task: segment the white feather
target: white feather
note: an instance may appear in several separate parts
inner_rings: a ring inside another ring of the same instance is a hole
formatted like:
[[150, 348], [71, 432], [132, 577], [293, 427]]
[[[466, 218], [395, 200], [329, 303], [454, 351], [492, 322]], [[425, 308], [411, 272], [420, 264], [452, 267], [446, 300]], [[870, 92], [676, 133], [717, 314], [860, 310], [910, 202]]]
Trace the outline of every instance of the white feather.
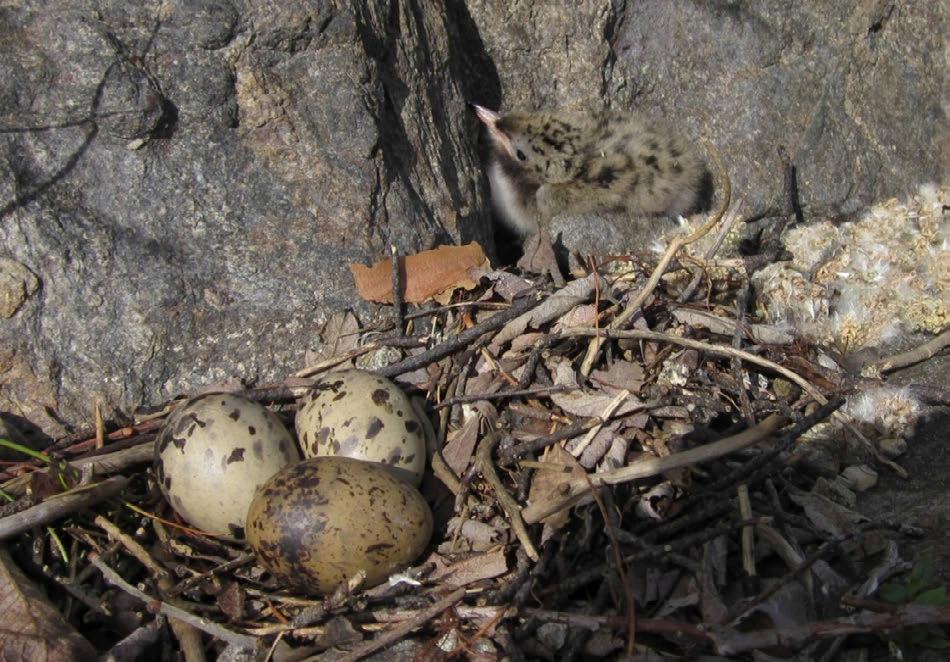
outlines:
[[493, 203], [497, 212], [511, 229], [523, 237], [536, 232], [538, 228], [536, 220], [525, 208], [521, 202], [517, 191], [509, 178], [497, 162], [493, 162], [490, 166], [488, 173]]

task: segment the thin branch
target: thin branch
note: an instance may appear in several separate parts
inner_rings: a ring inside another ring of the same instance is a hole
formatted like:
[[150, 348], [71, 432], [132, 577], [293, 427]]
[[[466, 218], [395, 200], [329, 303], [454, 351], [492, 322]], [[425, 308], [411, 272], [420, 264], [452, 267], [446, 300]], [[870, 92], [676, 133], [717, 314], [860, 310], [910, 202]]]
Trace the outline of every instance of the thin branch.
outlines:
[[[716, 345], [702, 341], [679, 337], [674, 335], [642, 330], [600, 330], [601, 338], [648, 340], [673, 344], [729, 358], [735, 357], [771, 370], [779, 374], [800, 387], [814, 399], [821, 404], [826, 404], [827, 400], [812, 384], [799, 375], [776, 363], [745, 351], [722, 345]], [[584, 336], [596, 336], [598, 332], [592, 328], [573, 328], [560, 331], [560, 337]]]
[[107, 582], [146, 604], [151, 611], [160, 613], [166, 616], [178, 619], [218, 639], [242, 648], [255, 649], [258, 642], [257, 638], [237, 633], [209, 620], [194, 615], [182, 609], [153, 598], [128, 583], [114, 570], [105, 563], [97, 552], [91, 552], [88, 556], [89, 561], [100, 571]]
[[870, 377], [876, 376], [921, 362], [932, 357], [950, 344], [950, 328], [929, 341], [917, 347], [868, 365], [862, 371], [862, 375]]
[[348, 653], [338, 658], [338, 662], [354, 662], [375, 652], [399, 640], [417, 628], [423, 625], [460, 601], [465, 596], [466, 588], [460, 588], [427, 608], [420, 610], [411, 618], [383, 633], [374, 639], [356, 646]]
[[929, 625], [950, 624], [950, 606], [923, 605], [911, 603], [891, 613], [864, 612], [851, 616], [787, 627], [780, 630], [776, 629], [747, 631], [730, 630], [712, 633], [718, 654], [731, 656], [754, 650], [760, 650], [772, 647], [795, 648], [815, 637], [836, 637], [853, 634], [882, 633], [891, 630], [919, 625]]
[[448, 356], [457, 350], [468, 347], [474, 340], [487, 333], [498, 329], [513, 319], [531, 310], [540, 304], [540, 300], [530, 294], [512, 304], [510, 308], [495, 314], [483, 322], [470, 328], [451, 339], [427, 350], [418, 355], [403, 360], [375, 371], [377, 375], [391, 378], [426, 366]]
[[391, 245], [392, 261], [392, 275], [391, 273], [393, 305], [395, 317], [396, 335], [402, 337], [405, 332], [405, 328], [403, 292], [405, 280], [405, 273], [403, 257], [401, 252], [395, 245]]
[[572, 390], [576, 388], [566, 385], [556, 385], [556, 386], [522, 389], [516, 389], [501, 391], [489, 394], [474, 394], [458, 396], [442, 401], [434, 406], [435, 409], [461, 404], [480, 401], [491, 401], [515, 398], [531, 397]]
[[90, 507], [121, 492], [129, 480], [123, 476], [115, 476], [97, 484], [86, 487], [81, 487], [62, 494], [51, 497], [39, 504], [28, 509], [0, 519], [0, 541], [13, 537], [34, 527], [44, 525], [83, 509]]
[[756, 426], [738, 434], [721, 440], [662, 458], [654, 458], [638, 461], [621, 468], [565, 481], [556, 495], [550, 499], [531, 504], [522, 511], [525, 522], [533, 524], [552, 514], [572, 505], [585, 496], [592, 486], [596, 487], [605, 484], [618, 484], [656, 475], [675, 469], [711, 460], [763, 441], [779, 429], [784, 421], [781, 416], [773, 414]]
[[552, 434], [536, 438], [506, 449], [500, 454], [500, 462], [505, 465], [525, 455], [539, 451], [561, 441], [571, 439], [606, 422], [597, 416], [570, 425]]
[[512, 528], [530, 559], [536, 563], [539, 559], [539, 555], [526, 529], [519, 505], [508, 493], [498, 476], [492, 460], [492, 453], [498, 442], [498, 437], [494, 429], [488, 429], [476, 452], [476, 463], [483, 476], [492, 488], [498, 500], [511, 519]]

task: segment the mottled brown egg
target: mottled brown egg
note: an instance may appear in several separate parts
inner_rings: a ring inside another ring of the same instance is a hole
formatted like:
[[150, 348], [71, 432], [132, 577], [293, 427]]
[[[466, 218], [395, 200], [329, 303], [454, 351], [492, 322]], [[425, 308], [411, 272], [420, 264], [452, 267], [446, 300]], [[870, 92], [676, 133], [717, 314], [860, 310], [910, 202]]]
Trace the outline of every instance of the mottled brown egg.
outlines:
[[165, 497], [180, 516], [192, 525], [208, 533], [243, 538], [247, 510], [257, 488], [283, 467], [300, 459], [300, 453], [291, 436], [279, 418], [260, 404], [230, 394], [211, 394], [186, 401], [169, 417], [156, 440], [154, 466], [157, 480]]
[[321, 457], [304, 460], [277, 473], [259, 489], [248, 511], [246, 530], [247, 540], [263, 566], [283, 582], [308, 592], [327, 594], [362, 570], [366, 572], [365, 586], [377, 585], [391, 574], [410, 564], [422, 553], [432, 533], [432, 513], [418, 490], [397, 478], [382, 465], [343, 457]]
[[359, 370], [346, 370], [329, 374], [317, 382], [312, 389], [301, 401], [295, 421], [296, 430], [304, 457], [341, 456], [384, 464], [398, 477], [416, 486], [420, 485], [425, 467], [425, 440], [422, 426], [404, 392], [390, 380]]

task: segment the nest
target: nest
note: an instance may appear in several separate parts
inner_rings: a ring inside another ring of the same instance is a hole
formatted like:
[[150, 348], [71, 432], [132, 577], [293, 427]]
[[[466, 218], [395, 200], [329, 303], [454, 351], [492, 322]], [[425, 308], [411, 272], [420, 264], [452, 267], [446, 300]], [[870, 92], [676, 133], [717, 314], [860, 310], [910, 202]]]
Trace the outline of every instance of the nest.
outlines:
[[[844, 395], [880, 385], [879, 371], [863, 379], [826, 366], [819, 347], [795, 340], [784, 328], [748, 319], [750, 288], [742, 261], [714, 261], [715, 251], [737, 219], [728, 219], [704, 254], [691, 256], [682, 250], [722, 222], [722, 211], [693, 234], [673, 236], [660, 260], [629, 255], [593, 264], [561, 288], [506, 272], [489, 272], [474, 289], [456, 293], [449, 304], [404, 313], [397, 295], [395, 322], [336, 336], [350, 345], [282, 382], [240, 391], [291, 421], [297, 399], [324, 371], [356, 364], [397, 380], [423, 403], [430, 426], [430, 470], [421, 490], [435, 513], [436, 533], [421, 560], [378, 587], [362, 587], [358, 576], [329, 596], [295, 595], [264, 572], [246, 545], [214, 538], [185, 526], [162, 499], [150, 467], [156, 433], [177, 402], [165, 403], [126, 426], [85, 431], [60, 440], [33, 460], [6, 466], [8, 499], [0, 518], [0, 569], [8, 621], [17, 624], [4, 642], [30, 660], [44, 653], [84, 659], [104, 651], [115, 659], [167, 659], [180, 651], [190, 661], [211, 653], [225, 659], [357, 659], [372, 655], [421, 659], [611, 659], [635, 653], [674, 657], [713, 654], [744, 659], [753, 651], [831, 658], [849, 635], [900, 630], [922, 641], [950, 619], [947, 607], [919, 605], [927, 581], [887, 580], [904, 569], [898, 547], [921, 532], [900, 522], [872, 521], [854, 512], [855, 493], [872, 483], [878, 467], [902, 471], [875, 440], [875, 430], [842, 409]], [[897, 364], [939, 351], [939, 341]]]

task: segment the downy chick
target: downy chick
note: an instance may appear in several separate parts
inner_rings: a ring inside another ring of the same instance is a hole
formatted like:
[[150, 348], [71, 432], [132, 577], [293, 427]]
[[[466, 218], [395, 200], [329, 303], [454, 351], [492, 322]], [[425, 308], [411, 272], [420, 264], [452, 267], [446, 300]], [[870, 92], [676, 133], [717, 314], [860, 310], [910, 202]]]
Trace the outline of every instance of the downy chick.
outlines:
[[545, 229], [554, 217], [563, 214], [625, 212], [635, 215], [676, 215], [688, 213], [698, 207], [708, 176], [703, 162], [687, 141], [660, 121], [631, 113], [610, 111], [598, 113], [568, 112], [509, 113], [503, 115], [476, 105], [477, 116], [487, 126], [493, 147], [493, 158], [488, 171], [493, 201], [497, 211], [513, 230], [523, 236]]

